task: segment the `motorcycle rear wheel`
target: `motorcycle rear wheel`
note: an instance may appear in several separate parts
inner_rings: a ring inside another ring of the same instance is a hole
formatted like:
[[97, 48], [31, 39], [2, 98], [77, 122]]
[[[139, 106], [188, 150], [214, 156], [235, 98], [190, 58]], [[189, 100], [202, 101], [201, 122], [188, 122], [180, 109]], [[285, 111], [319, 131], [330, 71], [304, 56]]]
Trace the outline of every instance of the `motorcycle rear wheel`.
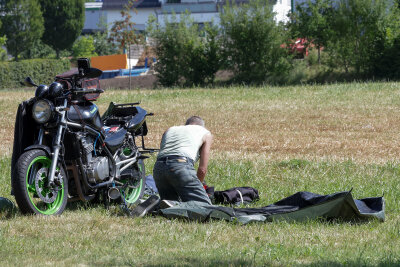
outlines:
[[136, 188], [129, 188], [125, 189], [121, 196], [123, 202], [125, 200], [126, 204], [133, 205], [139, 203], [140, 200], [143, 196], [144, 191], [145, 187], [145, 179], [146, 181], [145, 174], [145, 168], [143, 160], [139, 160], [137, 164], [138, 170], [136, 174], [140, 176], [135, 178], [138, 178], [138, 182], [136, 184]]
[[68, 198], [68, 186], [67, 177], [64, 170], [61, 166], [56, 167], [61, 179], [61, 184], [58, 189], [52, 189], [47, 186], [47, 174], [51, 164], [51, 160], [43, 150], [35, 149], [26, 152], [21, 155], [16, 165], [15, 173], [12, 185], [17, 204], [23, 214], [57, 215], [62, 213], [66, 206]]

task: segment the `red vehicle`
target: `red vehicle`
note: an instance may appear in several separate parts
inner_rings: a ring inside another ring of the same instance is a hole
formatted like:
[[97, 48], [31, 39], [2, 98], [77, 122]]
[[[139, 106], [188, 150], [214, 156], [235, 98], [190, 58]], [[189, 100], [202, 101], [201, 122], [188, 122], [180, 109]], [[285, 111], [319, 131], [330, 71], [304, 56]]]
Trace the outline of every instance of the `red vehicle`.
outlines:
[[307, 39], [303, 38], [297, 38], [295, 41], [291, 40], [287, 43], [289, 44], [282, 44], [281, 46], [282, 48], [286, 48], [287, 47], [290, 53], [296, 56], [296, 58], [303, 58], [306, 56], [308, 56], [308, 50]]

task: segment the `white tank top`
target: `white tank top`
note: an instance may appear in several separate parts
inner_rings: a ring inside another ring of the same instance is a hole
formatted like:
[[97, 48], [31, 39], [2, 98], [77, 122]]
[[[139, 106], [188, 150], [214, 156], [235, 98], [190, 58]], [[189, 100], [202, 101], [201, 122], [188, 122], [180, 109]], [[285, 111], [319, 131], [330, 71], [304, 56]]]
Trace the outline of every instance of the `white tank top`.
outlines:
[[174, 126], [168, 129], [164, 135], [161, 141], [160, 152], [159, 150], [158, 158], [175, 155], [188, 157], [194, 161], [196, 161], [199, 157], [198, 153], [201, 146], [203, 142], [203, 138], [205, 135], [210, 133], [207, 129], [201, 126], [197, 125], [185, 125], [181, 126]]

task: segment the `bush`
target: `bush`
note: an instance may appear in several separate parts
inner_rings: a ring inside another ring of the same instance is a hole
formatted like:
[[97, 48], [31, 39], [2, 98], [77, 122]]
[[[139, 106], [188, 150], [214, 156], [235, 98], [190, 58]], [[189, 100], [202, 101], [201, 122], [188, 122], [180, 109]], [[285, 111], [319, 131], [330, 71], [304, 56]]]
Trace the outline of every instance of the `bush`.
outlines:
[[218, 28], [208, 24], [202, 29], [191, 19], [188, 13], [181, 16], [178, 22], [174, 15], [170, 22], [166, 17], [164, 22], [164, 26], [159, 25], [153, 17], [149, 22], [150, 25], [149, 30], [150, 36], [155, 40], [155, 51], [158, 60], [155, 68], [160, 84], [164, 86], [183, 86], [204, 85], [213, 82], [220, 65], [221, 57], [219, 52], [220, 42], [218, 38]]
[[95, 51], [94, 38], [91, 36], [81, 36], [80, 38], [76, 40], [72, 47], [72, 54], [74, 58], [84, 57], [89, 58], [93, 56], [97, 56], [96, 52]]
[[383, 50], [383, 55], [376, 61], [374, 73], [378, 78], [386, 78], [392, 80], [400, 80], [400, 37], [398, 37], [392, 45]]
[[394, 40], [388, 33], [393, 32], [398, 32], [399, 24], [398, 10], [397, 5], [390, 4], [390, 1], [380, 0], [354, 0], [350, 1], [344, 0], [339, 0], [332, 16], [331, 26], [333, 30], [326, 48], [327, 53], [330, 55], [330, 65], [337, 68], [344, 68], [346, 73], [354, 71], [359, 76], [369, 77], [374, 74], [374, 67], [377, 60], [379, 61], [386, 46]]
[[247, 83], [262, 83], [273, 77], [280, 76], [287, 74], [291, 67], [291, 63], [286, 50], [281, 46], [287, 39], [282, 26], [275, 23], [272, 7], [269, 1], [255, 0], [251, 0], [249, 4], [226, 6], [220, 16], [224, 42], [224, 51], [227, 67], [235, 73], [235, 81]]
[[[22, 60], [23, 59], [28, 59], [47, 58], [54, 58], [56, 57], [56, 53], [54, 49], [48, 45], [46, 45], [41, 39], [34, 41], [34, 42], [29, 48], [24, 50], [21, 55]], [[68, 56], [70, 56], [69, 53]]]
[[114, 44], [113, 43], [108, 41], [107, 32], [103, 32], [99, 31], [93, 35], [93, 43], [95, 48], [94, 52], [99, 56], [110, 55], [115, 54], [118, 52]]
[[29, 75], [37, 84], [47, 84], [53, 81], [55, 76], [70, 69], [70, 64], [69, 60], [43, 59], [34, 59], [32, 60], [25, 60], [18, 62], [0, 62], [0, 88], [11, 88], [24, 87], [19, 83], [22, 81]]

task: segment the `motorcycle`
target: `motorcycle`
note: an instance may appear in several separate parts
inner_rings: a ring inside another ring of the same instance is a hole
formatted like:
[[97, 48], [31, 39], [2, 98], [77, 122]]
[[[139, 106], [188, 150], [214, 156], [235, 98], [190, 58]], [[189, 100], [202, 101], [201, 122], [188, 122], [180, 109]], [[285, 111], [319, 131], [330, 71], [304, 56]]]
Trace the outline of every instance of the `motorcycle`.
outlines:
[[33, 214], [56, 215], [62, 213], [66, 207], [67, 202], [101, 200], [106, 202], [117, 201], [132, 205], [138, 203], [143, 194], [145, 186], [145, 168], [143, 160], [149, 156], [144, 155], [156, 151], [145, 147], [144, 138], [148, 132], [146, 121], [147, 116], [153, 115], [140, 107], [138, 103], [116, 104], [112, 102], [101, 117], [97, 106], [93, 103], [104, 91], [100, 89], [98, 77], [102, 74], [101, 70], [90, 67], [89, 59], [79, 58], [77, 71], [71, 71], [58, 76], [50, 86], [35, 84], [29, 76], [25, 81], [25, 85], [36, 87], [35, 97], [20, 104], [17, 114], [14, 136], [14, 143], [12, 161], [12, 190], [22, 214]]

